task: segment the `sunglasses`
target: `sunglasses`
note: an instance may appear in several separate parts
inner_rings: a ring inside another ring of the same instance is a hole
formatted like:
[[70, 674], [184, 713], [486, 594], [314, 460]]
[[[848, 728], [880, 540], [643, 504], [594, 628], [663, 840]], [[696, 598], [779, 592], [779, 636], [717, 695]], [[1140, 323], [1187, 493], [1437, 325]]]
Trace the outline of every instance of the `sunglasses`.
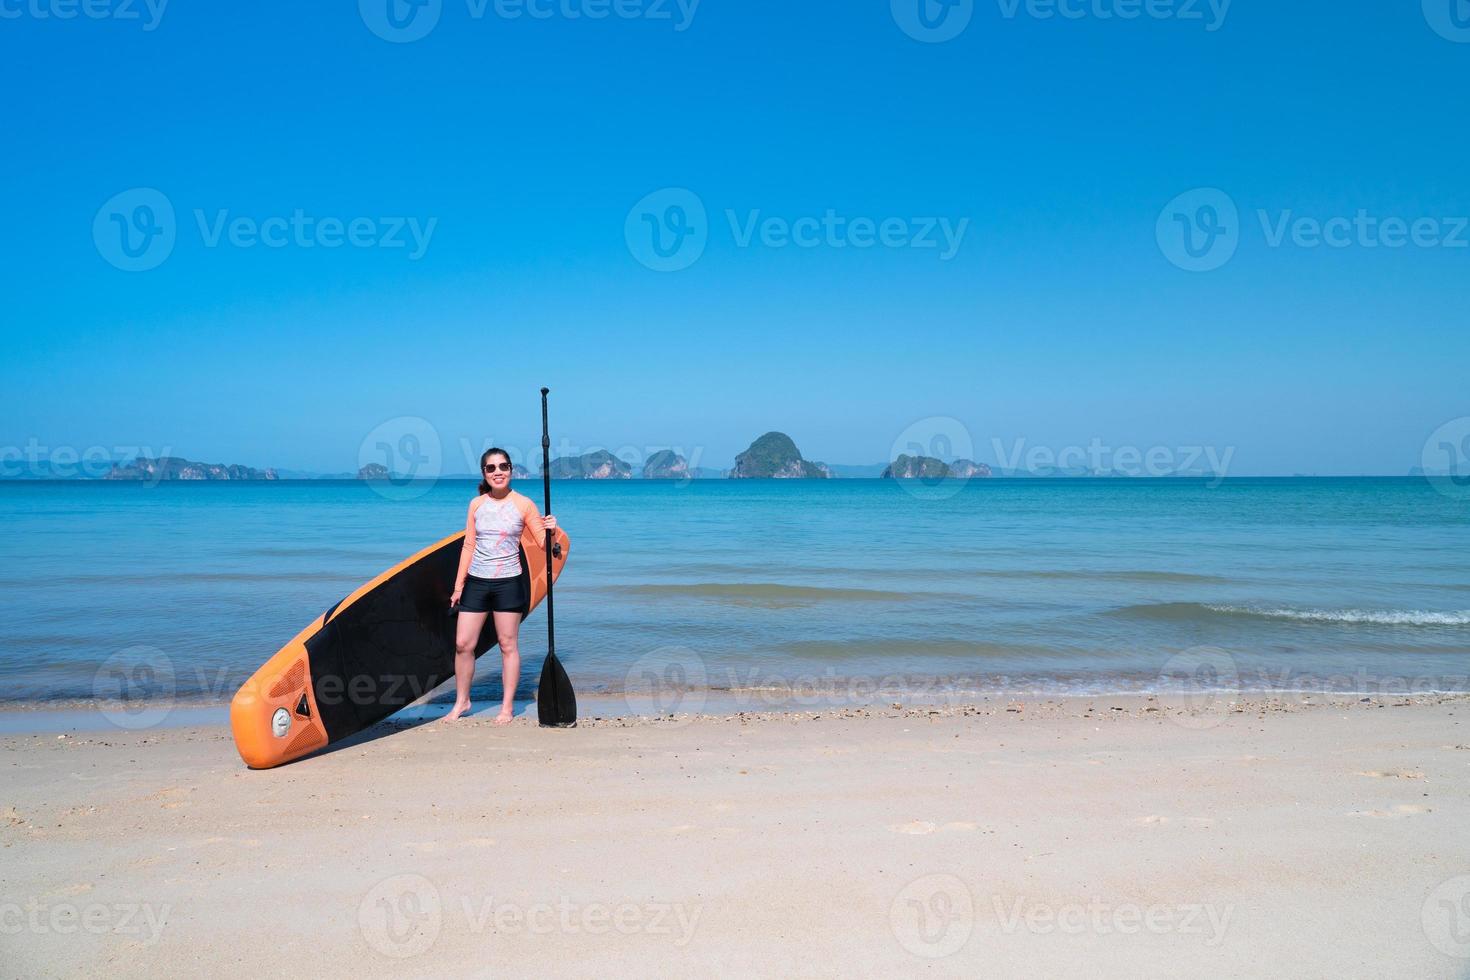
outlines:
[[507, 461], [502, 463], [494, 463], [486, 464], [483, 468], [484, 472], [488, 473], [501, 472], [511, 472], [512, 468], [512, 464]]

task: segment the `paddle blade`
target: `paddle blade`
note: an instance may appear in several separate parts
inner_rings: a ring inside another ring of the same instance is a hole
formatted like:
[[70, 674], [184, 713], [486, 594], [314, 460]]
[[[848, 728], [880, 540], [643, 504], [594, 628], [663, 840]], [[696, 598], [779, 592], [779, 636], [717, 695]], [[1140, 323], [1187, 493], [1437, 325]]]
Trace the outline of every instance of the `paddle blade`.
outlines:
[[576, 723], [576, 701], [570, 679], [554, 653], [549, 653], [544, 663], [536, 695], [539, 725], [543, 727], [574, 727]]

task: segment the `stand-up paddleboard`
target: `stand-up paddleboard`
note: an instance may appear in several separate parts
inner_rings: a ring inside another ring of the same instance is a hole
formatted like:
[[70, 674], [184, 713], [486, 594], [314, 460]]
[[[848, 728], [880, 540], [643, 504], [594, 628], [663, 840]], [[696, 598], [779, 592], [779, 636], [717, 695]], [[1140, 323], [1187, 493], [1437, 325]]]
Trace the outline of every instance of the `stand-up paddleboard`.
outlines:
[[[448, 609], [465, 533], [460, 532], [423, 550], [364, 584], [323, 614], [271, 658], [243, 685], [231, 703], [231, 723], [237, 747], [247, 766], [260, 769], [281, 765], [367, 728], [422, 697], [453, 675], [456, 616]], [[527, 526], [521, 537], [522, 574], [530, 599], [524, 617], [546, 597], [548, 560], [542, 542]], [[552, 557], [553, 577], [559, 577], [569, 552], [569, 538], [558, 528]], [[476, 657], [497, 644], [489, 617], [476, 648]]]

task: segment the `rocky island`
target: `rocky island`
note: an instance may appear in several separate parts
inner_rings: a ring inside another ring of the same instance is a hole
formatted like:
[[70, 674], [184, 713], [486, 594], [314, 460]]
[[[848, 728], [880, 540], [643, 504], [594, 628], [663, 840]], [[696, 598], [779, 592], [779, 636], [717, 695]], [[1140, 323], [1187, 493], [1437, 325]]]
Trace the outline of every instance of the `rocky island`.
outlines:
[[278, 480], [277, 470], [270, 468], [260, 470], [236, 464], [202, 463], [178, 457], [165, 456], [156, 458], [138, 457], [131, 462], [114, 464], [112, 468], [103, 478], [109, 480], [131, 480], [153, 482], [181, 480], [208, 481], [235, 480]]
[[630, 465], [606, 450], [597, 450], [580, 456], [570, 457], [559, 457], [551, 461], [548, 472], [553, 479], [631, 479], [632, 473]]
[[729, 473], [730, 478], [831, 478], [831, 473], [825, 464], [804, 460], [793, 440], [786, 434], [772, 431], [761, 436], [745, 451], [737, 455], [734, 468]]
[[661, 450], [651, 455], [645, 463], [642, 473], [644, 479], [688, 479], [692, 476], [686, 458], [670, 450]]
[[967, 459], [957, 459], [951, 464], [930, 456], [900, 454], [882, 473], [882, 479], [940, 479], [953, 478], [964, 479], [989, 477], [991, 473], [990, 466]]

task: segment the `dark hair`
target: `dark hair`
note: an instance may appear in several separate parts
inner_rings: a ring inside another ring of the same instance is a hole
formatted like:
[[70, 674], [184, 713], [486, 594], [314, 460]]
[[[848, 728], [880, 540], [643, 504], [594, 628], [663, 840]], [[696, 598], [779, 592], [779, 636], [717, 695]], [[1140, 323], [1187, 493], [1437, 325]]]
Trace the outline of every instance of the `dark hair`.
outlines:
[[512, 463], [509, 453], [505, 450], [498, 447], [491, 447], [484, 452], [480, 459], [481, 480], [478, 489], [479, 494], [488, 494], [490, 491], [490, 487], [483, 474], [484, 468], [492, 455], [499, 455], [504, 457], [507, 463]]

